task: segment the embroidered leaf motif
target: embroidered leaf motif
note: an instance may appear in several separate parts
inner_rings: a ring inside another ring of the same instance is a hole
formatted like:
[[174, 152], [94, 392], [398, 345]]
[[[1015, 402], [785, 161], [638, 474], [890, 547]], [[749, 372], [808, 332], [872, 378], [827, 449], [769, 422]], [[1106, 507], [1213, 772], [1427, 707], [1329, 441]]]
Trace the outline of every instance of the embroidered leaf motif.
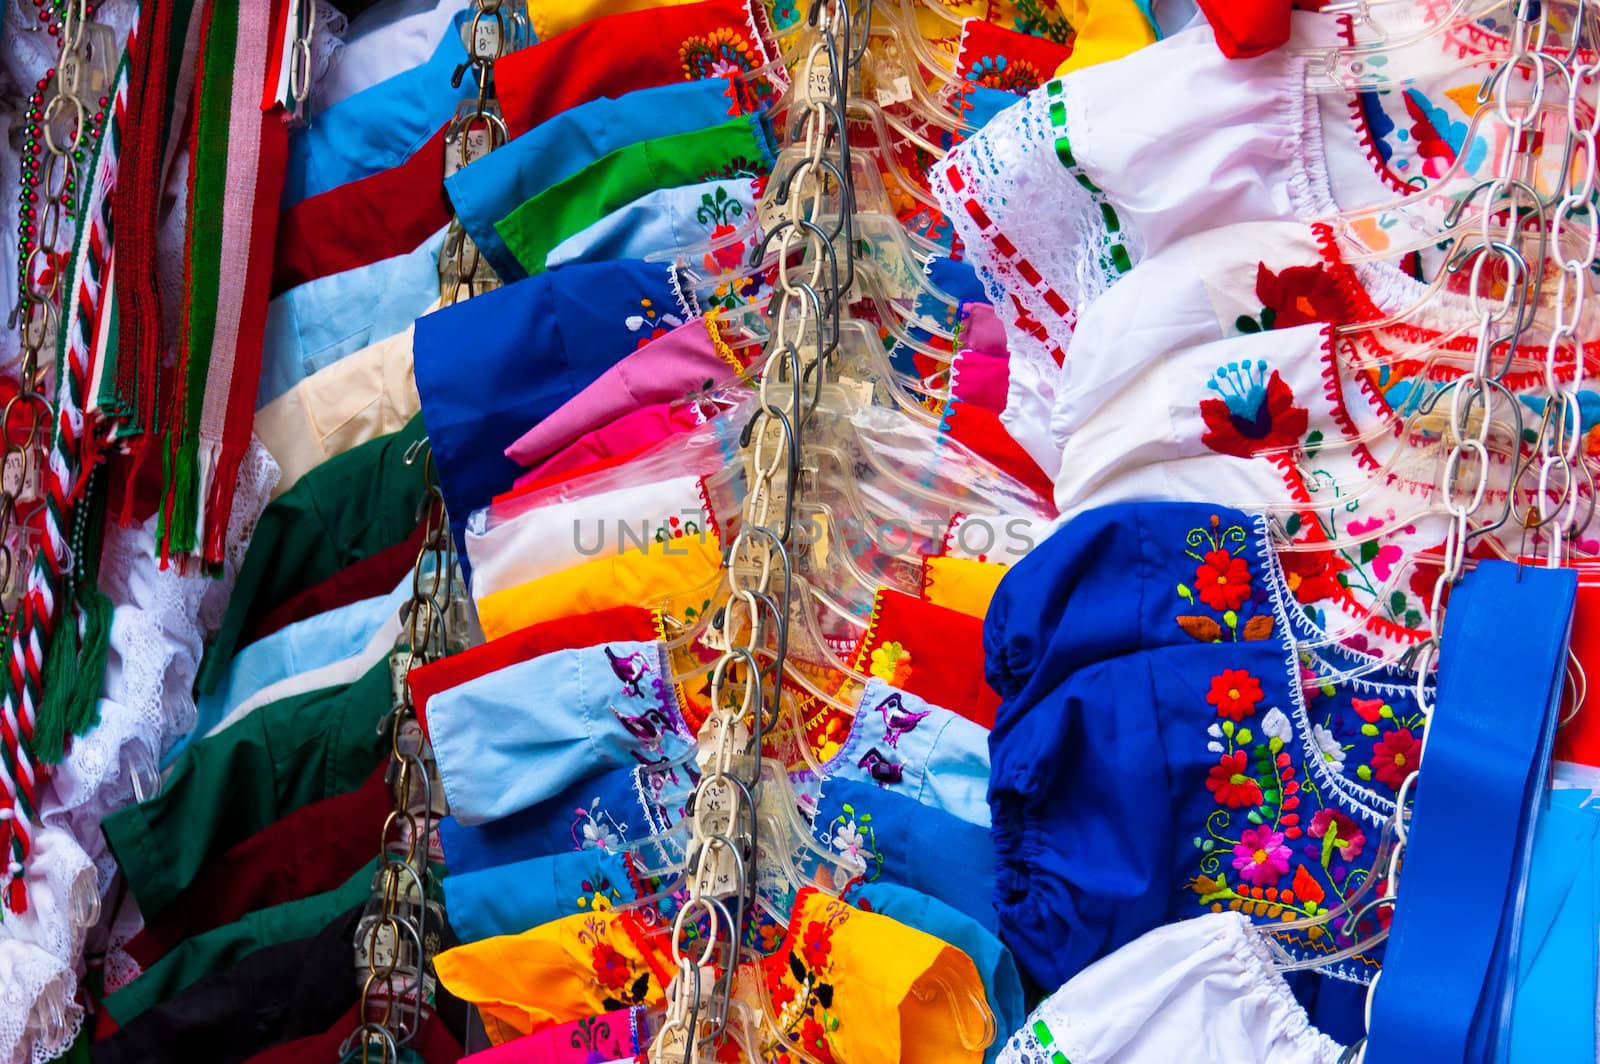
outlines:
[[1203, 642], [1217, 642], [1221, 641], [1222, 631], [1221, 626], [1213, 619], [1206, 617], [1194, 615], [1180, 615], [1176, 619], [1181, 628], [1192, 637]]
[[634, 1001], [639, 1002], [644, 1001], [649, 988], [650, 974], [647, 972], [641, 974], [634, 982], [631, 989], [631, 994]]
[[1302, 527], [1302, 519], [1298, 513], [1290, 515], [1285, 524], [1285, 528], [1289, 536], [1295, 536]]
[[1381, 549], [1379, 545], [1376, 541], [1367, 541], [1362, 544], [1361, 551], [1361, 563], [1364, 565], [1369, 564], [1379, 556]]
[[1307, 434], [1304, 444], [1305, 455], [1309, 458], [1315, 457], [1324, 438], [1323, 433], [1319, 430], [1315, 430]]
[[805, 966], [796, 953], [791, 952], [789, 960], [789, 965], [792, 973], [797, 983], [804, 984], [807, 974]]
[[1270, 637], [1274, 629], [1275, 619], [1272, 615], [1258, 615], [1245, 623], [1241, 632], [1242, 638], [1246, 641], [1261, 641]]
[[1241, 333], [1252, 334], [1262, 331], [1261, 327], [1255, 319], [1246, 315], [1240, 315], [1236, 320], [1235, 326]]
[[1405, 615], [1404, 622], [1407, 627], [1414, 629], [1419, 628], [1422, 622], [1422, 616], [1420, 612], [1416, 610], [1408, 610]]
[[1405, 611], [1407, 602], [1405, 592], [1396, 590], [1391, 594], [1389, 604], [1391, 614], [1398, 617], [1402, 615]]
[[823, 1008], [831, 1008], [833, 997], [833, 989], [831, 985], [823, 983], [816, 986], [813, 991], [813, 995]]

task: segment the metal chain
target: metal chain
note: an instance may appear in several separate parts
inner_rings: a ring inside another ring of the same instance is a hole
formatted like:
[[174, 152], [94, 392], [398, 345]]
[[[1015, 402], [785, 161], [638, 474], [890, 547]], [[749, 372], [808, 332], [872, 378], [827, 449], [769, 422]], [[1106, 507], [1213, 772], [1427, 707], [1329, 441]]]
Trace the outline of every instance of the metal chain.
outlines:
[[390, 753], [386, 778], [394, 803], [379, 840], [381, 864], [375, 879], [373, 899], [361, 918], [356, 939], [356, 963], [361, 983], [360, 1027], [347, 1039], [341, 1055], [349, 1056], [358, 1042], [363, 1064], [392, 1064], [423, 1023], [435, 992], [430, 960], [439, 946], [440, 914], [429, 888], [436, 819], [447, 812], [431, 751], [412, 705], [408, 677], [413, 669], [462, 648], [469, 630], [467, 593], [458, 570], [441, 493], [433, 481], [431, 457], [423, 440], [406, 454], [407, 464], [424, 461], [429, 485], [424, 501], [424, 539], [413, 569], [412, 596], [405, 608], [401, 634], [390, 656], [393, 709], [379, 727], [388, 730]]
[[[1557, 531], [1548, 535], [1550, 564], [1557, 564], [1576, 517], [1579, 431], [1577, 388], [1583, 377], [1581, 350], [1575, 338], [1582, 322], [1587, 271], [1594, 254], [1595, 123], [1592, 111], [1582, 122], [1577, 30], [1565, 55], [1552, 49], [1547, 5], [1531, 0], [1516, 0], [1507, 50], [1478, 92], [1486, 142], [1502, 144], [1492, 175], [1471, 190], [1446, 216], [1447, 227], [1460, 230], [1469, 206], [1481, 200], [1474, 242], [1458, 247], [1445, 268], [1453, 272], [1468, 269], [1467, 308], [1477, 324], [1471, 369], [1451, 386], [1438, 491], [1448, 518], [1440, 574], [1427, 605], [1429, 637], [1414, 654], [1415, 696], [1425, 724], [1416, 766], [1397, 791], [1393, 843], [1381, 898], [1362, 911], [1393, 908], [1398, 897], [1414, 792], [1426, 758], [1434, 708], [1431, 678], [1438, 659], [1446, 594], [1464, 573], [1474, 539], [1501, 526], [1515, 512], [1523, 472], [1537, 467], [1537, 491], [1523, 517], [1524, 530], [1550, 523]], [[1539, 313], [1549, 244], [1560, 248], [1582, 235], [1588, 258], [1575, 253], [1564, 261], [1557, 283], [1555, 322], [1546, 349], [1545, 410], [1532, 461], [1523, 464], [1522, 405], [1504, 383], [1525, 333]], [[1553, 232], [1549, 222], [1553, 198], [1541, 197], [1535, 183], [1540, 159], [1539, 112], [1553, 83], [1568, 90], [1567, 162], [1581, 171], [1555, 204]], [[1491, 436], [1520, 460], [1498, 464], [1491, 458]], [[1366, 1037], [1351, 1046], [1343, 1058], [1358, 1063], [1366, 1058]], [[1368, 1026], [1382, 970], [1368, 986], [1365, 1020]], [[1572, 379], [1563, 383], [1561, 370], [1569, 361], [1574, 367]], [[1504, 494], [1502, 503], [1489, 503], [1491, 491]], [[1587, 0], [1579, 0], [1580, 24]], [[1589, 224], [1575, 232], [1585, 214]]]
[[757, 831], [762, 739], [777, 723], [784, 704], [782, 683], [789, 632], [791, 549], [804, 429], [836, 348], [841, 289], [832, 236], [815, 222], [830, 188], [841, 197], [841, 218], [849, 221], [848, 133], [840, 122], [848, 77], [846, 35], [850, 19], [842, 6], [823, 13], [820, 5], [814, 15], [820, 33], [803, 58], [789, 112], [798, 116], [796, 141], [805, 151], [783, 180], [771, 181], [760, 208], [769, 230], [756, 255], [774, 249], [778, 265], [769, 315], [772, 323], [758, 385], [759, 408], [745, 432], [747, 493], [736, 535], [727, 549], [725, 599], [705, 639], [721, 651], [710, 676], [710, 715], [699, 733], [697, 759], [702, 773], [690, 804], [686, 868], [688, 898], [675, 915], [670, 946], [675, 975], [667, 988], [665, 1016], [648, 1053], [654, 1064], [687, 1064], [712, 1058], [714, 1046], [727, 1032], [743, 926], [756, 884]]
[[[530, 22], [523, 3], [510, 0], [476, 0], [472, 16], [461, 24], [468, 60], [454, 72], [453, 83], [457, 88], [469, 69], [474, 74], [477, 90], [475, 99], [462, 102], [446, 134], [445, 177], [503, 145], [510, 137], [494, 93], [493, 65], [499, 57], [531, 42]], [[440, 294], [445, 306], [490, 290], [502, 283], [458, 220], [453, 218], [439, 256]]]
[[[36, 183], [22, 188], [25, 202], [41, 204], [23, 264], [19, 300], [13, 320], [21, 329], [19, 391], [0, 413], [0, 578], [0, 604], [9, 617], [23, 592], [36, 538], [31, 528], [16, 520], [19, 508], [42, 500], [42, 472], [55, 411], [45, 386], [61, 323], [60, 303], [65, 271], [59, 265], [77, 227], [64, 223], [84, 186], [80, 178], [95, 127], [92, 118], [109, 88], [115, 65], [115, 35], [108, 26], [90, 21], [88, 0], [68, 0], [56, 35], [60, 46], [54, 71], [44, 84], [44, 99], [36, 115], [44, 161]], [[25, 422], [28, 431], [21, 441], [13, 441], [13, 430]]]

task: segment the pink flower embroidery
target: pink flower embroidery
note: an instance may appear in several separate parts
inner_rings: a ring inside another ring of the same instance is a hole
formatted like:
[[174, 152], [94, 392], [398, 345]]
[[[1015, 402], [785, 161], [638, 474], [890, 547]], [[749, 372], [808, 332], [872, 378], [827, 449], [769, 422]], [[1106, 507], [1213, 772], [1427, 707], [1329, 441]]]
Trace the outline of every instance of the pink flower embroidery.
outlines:
[[1263, 825], [1242, 831], [1240, 842], [1234, 846], [1233, 867], [1244, 880], [1255, 886], [1272, 886], [1288, 873], [1290, 850], [1284, 843], [1284, 835]]

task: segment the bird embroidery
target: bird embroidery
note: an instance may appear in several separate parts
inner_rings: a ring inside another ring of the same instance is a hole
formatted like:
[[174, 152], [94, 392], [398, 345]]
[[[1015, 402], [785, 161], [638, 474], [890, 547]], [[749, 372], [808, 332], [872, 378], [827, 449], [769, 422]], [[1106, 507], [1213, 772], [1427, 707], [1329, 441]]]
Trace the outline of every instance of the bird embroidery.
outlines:
[[878, 704], [877, 709], [883, 718], [885, 725], [884, 743], [895, 748], [900, 736], [914, 729], [920, 721], [931, 714], [931, 710], [915, 711], [906, 710], [903, 705], [901, 695], [896, 692]]
[[[611, 712], [631, 735], [637, 739], [643, 752], [657, 754], [662, 753], [662, 742], [665, 734], [671, 729], [669, 721], [659, 709], [651, 708], [638, 715], [626, 715], [610, 705]], [[642, 764], [653, 764], [655, 759], [648, 760], [635, 751], [635, 756]]]
[[868, 750], [857, 763], [858, 767], [866, 769], [873, 780], [883, 787], [902, 782], [903, 776], [903, 766], [887, 758], [875, 748]]
[[624, 657], [618, 657], [610, 647], [605, 647], [604, 651], [616, 676], [634, 697], [644, 697], [639, 683], [650, 673], [649, 663], [643, 654], [637, 650]]

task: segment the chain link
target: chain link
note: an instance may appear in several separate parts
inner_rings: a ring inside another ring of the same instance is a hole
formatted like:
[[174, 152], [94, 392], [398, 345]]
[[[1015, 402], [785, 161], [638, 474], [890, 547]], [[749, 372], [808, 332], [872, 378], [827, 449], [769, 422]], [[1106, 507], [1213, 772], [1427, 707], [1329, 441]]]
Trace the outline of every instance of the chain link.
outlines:
[[[502, 55], [531, 43], [531, 25], [523, 3], [512, 0], [476, 0], [471, 17], [461, 24], [468, 61], [457, 69], [453, 81], [456, 86], [470, 69], [477, 87], [475, 99], [462, 102], [446, 134], [445, 178], [508, 142], [509, 132], [494, 94], [493, 64]], [[441, 300], [446, 306], [499, 287], [501, 282], [458, 220], [453, 218], [440, 253], [439, 266]]]
[[[670, 948], [675, 974], [667, 988], [665, 1016], [648, 1052], [654, 1064], [691, 1064], [712, 1057], [709, 1048], [726, 1034], [746, 910], [754, 897], [762, 737], [776, 726], [784, 704], [783, 677], [788, 637], [793, 526], [804, 430], [836, 345], [841, 297], [833, 238], [816, 223], [831, 192], [838, 197], [845, 226], [850, 215], [848, 137], [838, 119], [844, 112], [848, 15], [840, 6], [818, 14], [817, 37], [804, 53], [788, 113], [796, 117], [799, 159], [782, 179], [770, 182], [760, 210], [770, 226], [760, 249], [772, 248], [777, 260], [767, 350], [757, 384], [759, 407], [744, 435], [747, 493], [736, 533], [727, 548], [725, 598], [705, 641], [721, 651], [710, 676], [710, 714], [698, 736], [699, 779], [692, 799], [686, 861], [688, 898], [674, 918]], [[783, 1032], [767, 1032], [781, 1043]]]
[[431, 453], [424, 455], [425, 441], [407, 453], [406, 462], [425, 461], [429, 486], [423, 502], [424, 537], [412, 574], [412, 595], [405, 607], [401, 633], [390, 656], [393, 709], [381, 725], [389, 734], [389, 763], [386, 776], [394, 805], [382, 829], [373, 898], [362, 917], [357, 931], [356, 964], [361, 986], [360, 1024], [341, 1051], [348, 1056], [359, 1042], [362, 1064], [392, 1064], [421, 1027], [435, 992], [430, 960], [438, 947], [442, 919], [429, 887], [436, 819], [447, 812], [431, 751], [412, 705], [408, 676], [412, 670], [464, 647], [470, 628], [467, 593], [458, 570], [442, 497], [432, 478]]
[[[1596, 251], [1596, 62], [1583, 59], [1583, 31], [1593, 20], [1592, 0], [1577, 0], [1572, 39], [1563, 46], [1552, 39], [1548, 3], [1515, 0], [1508, 49], [1479, 89], [1484, 141], [1501, 145], [1491, 176], [1469, 191], [1445, 217], [1451, 231], [1475, 230], [1471, 243], [1458, 247], [1445, 269], [1467, 272], [1466, 302], [1476, 327], [1471, 369], [1451, 386], [1438, 485], [1439, 498], [1448, 518], [1440, 574], [1427, 605], [1429, 638], [1414, 653], [1415, 696], [1425, 722], [1417, 764], [1397, 792], [1394, 832], [1381, 898], [1364, 909], [1393, 908], [1398, 898], [1414, 790], [1425, 762], [1434, 709], [1431, 677], [1438, 660], [1447, 593], [1466, 570], [1473, 540], [1515, 519], [1545, 547], [1547, 565], [1561, 565], [1568, 540], [1586, 523], [1579, 481], [1589, 476], [1581, 457], [1582, 434], [1578, 398], [1584, 374], [1580, 336], [1584, 333], [1588, 279]], [[1504, 382], [1532, 324], [1545, 325], [1543, 290], [1553, 257], [1558, 264], [1543, 361], [1543, 411], [1534, 440], [1524, 439], [1521, 403]], [[1537, 179], [1547, 151], [1541, 135], [1548, 94], [1565, 92], [1566, 116], [1560, 187], [1541, 197]], [[1368, 1025], [1382, 971], [1369, 984], [1366, 1010]], [[1344, 1057], [1359, 1064], [1367, 1051], [1364, 1037]], [[1464, 226], [1468, 206], [1479, 203], [1476, 226]], [[1492, 456], [1504, 450], [1514, 459], [1497, 463]]]

